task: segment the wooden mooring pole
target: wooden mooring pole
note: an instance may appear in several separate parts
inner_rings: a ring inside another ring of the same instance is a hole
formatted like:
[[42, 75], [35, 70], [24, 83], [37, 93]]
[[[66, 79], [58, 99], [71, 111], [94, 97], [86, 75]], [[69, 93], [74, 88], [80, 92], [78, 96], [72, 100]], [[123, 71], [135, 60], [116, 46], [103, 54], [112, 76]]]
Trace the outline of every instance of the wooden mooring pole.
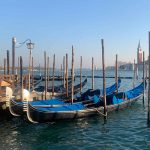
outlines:
[[47, 61], [46, 52], [44, 52], [44, 57], [45, 63], [44, 67], [45, 75], [45, 101], [47, 98]]
[[71, 73], [72, 77], [72, 87], [71, 90], [72, 88], [71, 97], [71, 102], [73, 105], [74, 93], [74, 49], [72, 45], [72, 75]]
[[148, 78], [149, 76], [148, 81], [148, 110], [147, 123], [149, 127], [150, 125], [150, 31], [149, 34], [149, 57], [148, 61], [149, 69], [149, 75]]
[[133, 89], [135, 86], [135, 81], [136, 69], [135, 63], [135, 59], [134, 58], [133, 70]]
[[4, 58], [4, 73], [3, 73], [5, 76], [6, 72], [6, 58]]
[[20, 56], [20, 79], [21, 93], [21, 99], [23, 102], [23, 63], [22, 56]]
[[66, 87], [65, 79], [66, 75], [66, 69], [65, 65], [66, 67], [65, 62], [65, 56], [63, 56], [63, 85], [65, 89]]
[[62, 67], [62, 63], [60, 68], [61, 74], [61, 84], [63, 84], [63, 74]]
[[143, 50], [143, 82], [144, 86], [143, 95], [143, 104], [144, 106], [144, 101], [145, 89], [145, 54]]
[[146, 63], [145, 66], [146, 76], [145, 77], [147, 81], [148, 76], [147, 75], [148, 67]]
[[103, 98], [104, 102], [103, 100], [104, 104], [104, 120], [108, 119], [107, 118], [107, 114], [106, 101], [106, 87], [105, 74], [105, 64], [104, 51], [104, 41], [105, 40], [101, 39], [102, 49], [102, 61], [103, 75]]
[[9, 50], [7, 50], [7, 74], [9, 75], [10, 74], [10, 70], [9, 59]]
[[32, 91], [34, 88], [34, 63], [33, 65], [34, 61], [32, 56]]
[[68, 99], [68, 54], [66, 54], [66, 96]]
[[116, 54], [115, 69], [115, 79], [117, 90], [116, 91], [118, 94], [118, 55]]
[[16, 39], [14, 36], [12, 39], [12, 76], [13, 74], [12, 78], [12, 82], [13, 80], [12, 85], [12, 89], [14, 89], [15, 83], [15, 75], [14, 77], [15, 73], [15, 49], [16, 43]]
[[94, 58], [92, 56], [92, 90], [94, 90]]
[[53, 74], [52, 87], [52, 98], [54, 95], [54, 84], [55, 72], [55, 55], [54, 53], [53, 60]]
[[82, 55], [80, 58], [80, 94], [82, 94]]
[[47, 89], [49, 87], [50, 75], [50, 57], [48, 55], [47, 62], [47, 77], [48, 75], [47, 82]]
[[19, 75], [20, 62], [20, 57], [18, 57], [18, 65], [17, 74]]

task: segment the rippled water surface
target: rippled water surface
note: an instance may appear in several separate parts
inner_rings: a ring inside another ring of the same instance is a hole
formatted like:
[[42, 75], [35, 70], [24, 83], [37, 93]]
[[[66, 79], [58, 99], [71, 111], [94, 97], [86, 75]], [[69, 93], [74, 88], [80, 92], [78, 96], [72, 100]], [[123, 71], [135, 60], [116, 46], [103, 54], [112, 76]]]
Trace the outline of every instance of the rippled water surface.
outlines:
[[[22, 118], [9, 118], [5, 119], [0, 122], [0, 149], [10, 149], [14, 150], [27, 149], [27, 150], [34, 149], [47, 149], [54, 150], [52, 149], [65, 150], [72, 150], [76, 149], [81, 150], [89, 150], [93, 149], [112, 150], [112, 149], [119, 150], [125, 149], [130, 150], [150, 150], [150, 128], [147, 127], [147, 90], [145, 93], [145, 105], [143, 106], [142, 98], [129, 108], [108, 114], [108, 118], [105, 124], [102, 116], [98, 116], [68, 121], [63, 121], [41, 124], [31, 124], [27, 122]], [[132, 88], [132, 79], [122, 79], [122, 83], [120, 91], [130, 89]], [[102, 88], [102, 79], [95, 79], [95, 88]], [[133, 76], [132, 72], [123, 71], [118, 73], [121, 76]], [[114, 79], [106, 79], [107, 85], [108, 86], [114, 83]], [[83, 89], [91, 88], [91, 80], [89, 77], [87, 85]], [[107, 72], [108, 75], [114, 75], [114, 72]], [[91, 72], [86, 71], [84, 74], [90, 74]], [[141, 82], [140, 77], [136, 84]], [[99, 75], [99, 70], [95, 74]], [[76, 78], [76, 83], [78, 80]]]

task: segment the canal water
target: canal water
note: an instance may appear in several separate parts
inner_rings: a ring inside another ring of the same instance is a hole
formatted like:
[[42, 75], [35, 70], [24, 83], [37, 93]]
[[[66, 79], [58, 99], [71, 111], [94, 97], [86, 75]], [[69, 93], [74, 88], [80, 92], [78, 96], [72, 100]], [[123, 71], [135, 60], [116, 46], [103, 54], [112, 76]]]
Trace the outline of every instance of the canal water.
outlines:
[[[63, 121], [47, 123], [37, 124], [32, 124], [27, 122], [22, 118], [7, 118], [3, 119], [0, 123], [0, 150], [18, 150], [22, 149], [29, 150], [47, 150], [45, 149], [54, 150], [110, 150], [150, 150], [150, 129], [147, 125], [147, 90], [145, 93], [145, 102], [144, 106], [141, 98], [133, 105], [129, 108], [108, 114], [108, 118], [106, 124], [101, 116], [97, 116], [68, 121]], [[122, 79], [122, 83], [119, 90], [122, 91], [130, 89], [133, 87], [133, 79]], [[133, 76], [133, 72], [129, 71], [119, 71], [119, 76], [124, 77]], [[95, 82], [95, 88], [102, 88], [102, 79], [96, 77]], [[108, 86], [114, 83], [115, 79], [106, 79], [106, 85]], [[91, 87], [91, 78], [88, 78], [88, 82], [83, 91]], [[142, 80], [142, 72], [139, 72], [139, 78], [135, 84], [138, 85]], [[84, 70], [82, 75], [91, 75], [91, 71]], [[114, 76], [114, 71], [107, 71], [105, 75], [110, 75]], [[95, 71], [95, 75], [102, 75], [102, 71]], [[80, 81], [76, 78], [76, 82]], [[78, 74], [78, 71], [75, 72]]]

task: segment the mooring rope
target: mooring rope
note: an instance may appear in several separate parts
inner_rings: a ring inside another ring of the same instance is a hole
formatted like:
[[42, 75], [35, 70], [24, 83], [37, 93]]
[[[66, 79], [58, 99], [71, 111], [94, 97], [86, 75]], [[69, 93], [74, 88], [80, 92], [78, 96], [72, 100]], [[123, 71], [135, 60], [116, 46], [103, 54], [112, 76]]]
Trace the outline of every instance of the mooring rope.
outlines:
[[107, 115], [104, 114], [97, 109], [99, 108], [94, 108], [99, 114], [106, 117]]

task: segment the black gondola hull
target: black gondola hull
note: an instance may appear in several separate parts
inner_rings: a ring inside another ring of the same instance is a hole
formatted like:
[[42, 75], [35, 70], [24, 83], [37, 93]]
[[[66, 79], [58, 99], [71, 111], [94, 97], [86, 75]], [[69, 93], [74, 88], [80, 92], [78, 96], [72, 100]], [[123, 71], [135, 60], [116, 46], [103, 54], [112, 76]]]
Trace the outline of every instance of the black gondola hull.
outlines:
[[[28, 107], [28, 112], [30, 117], [31, 117], [33, 121], [41, 123], [46, 122], [50, 122], [60, 120], [70, 119], [74, 119], [86, 117], [90, 117], [96, 115], [100, 115], [101, 112], [101, 115], [104, 111], [104, 107], [92, 108], [88, 108], [83, 110], [71, 111], [59, 111], [55, 112], [51, 111], [40, 111], [37, 109], [33, 107], [29, 104]], [[141, 95], [136, 98], [131, 100], [126, 100], [125, 102], [118, 104], [112, 105], [108, 105], [107, 107], [107, 111], [108, 113], [113, 111], [117, 111], [121, 109], [123, 109], [129, 107], [135, 102], [136, 102]]]

